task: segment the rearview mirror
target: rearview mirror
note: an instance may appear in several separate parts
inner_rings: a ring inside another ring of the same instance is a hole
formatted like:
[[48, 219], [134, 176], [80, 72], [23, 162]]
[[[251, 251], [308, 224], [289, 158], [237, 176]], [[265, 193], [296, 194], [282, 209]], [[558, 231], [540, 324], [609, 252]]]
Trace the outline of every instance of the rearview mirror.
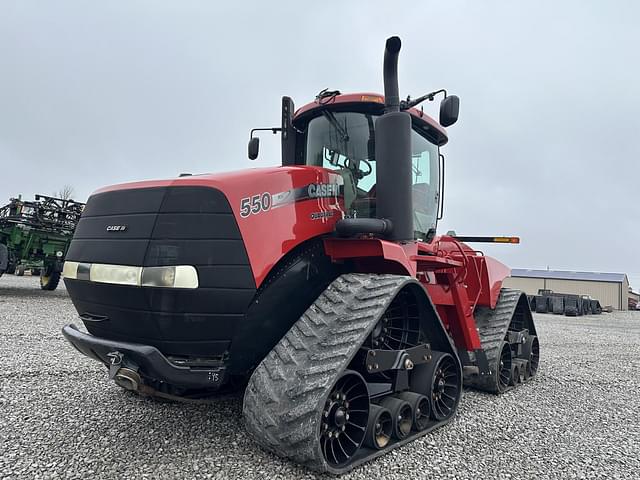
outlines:
[[458, 120], [459, 110], [459, 97], [453, 95], [449, 95], [441, 101], [440, 107], [439, 122], [443, 127], [447, 127], [454, 124]]
[[254, 160], [258, 157], [259, 149], [259, 138], [257, 137], [253, 137], [249, 139], [248, 148], [248, 155], [249, 159]]

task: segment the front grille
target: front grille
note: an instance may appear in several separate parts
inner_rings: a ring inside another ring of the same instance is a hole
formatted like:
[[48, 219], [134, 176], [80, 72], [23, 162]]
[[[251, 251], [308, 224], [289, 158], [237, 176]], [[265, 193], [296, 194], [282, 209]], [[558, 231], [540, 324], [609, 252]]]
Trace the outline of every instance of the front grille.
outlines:
[[[90, 197], [65, 259], [80, 262], [143, 266], [192, 265], [198, 270], [199, 289], [183, 290], [100, 284], [79, 280], [65, 280], [71, 297], [79, 313], [108, 317], [106, 321], [85, 323], [90, 333], [107, 338], [140, 342], [157, 346], [165, 353], [179, 355], [187, 354], [217, 355], [233, 336], [234, 325], [243, 318], [256, 290], [255, 283], [243, 241], [229, 203], [223, 193], [213, 188], [185, 186], [181, 187], [162, 187], [112, 191]], [[111, 226], [126, 227], [114, 230]]]

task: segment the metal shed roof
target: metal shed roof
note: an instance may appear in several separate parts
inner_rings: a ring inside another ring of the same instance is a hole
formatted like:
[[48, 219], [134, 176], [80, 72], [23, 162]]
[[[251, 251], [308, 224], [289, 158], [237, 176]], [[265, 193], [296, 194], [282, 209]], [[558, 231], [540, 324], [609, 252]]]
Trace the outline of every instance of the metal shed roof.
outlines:
[[624, 283], [626, 279], [626, 274], [622, 273], [588, 272], [565, 271], [549, 270], [519, 269], [511, 269], [511, 277], [520, 277], [539, 278], [554, 279], [573, 280], [594, 281], [616, 283]]

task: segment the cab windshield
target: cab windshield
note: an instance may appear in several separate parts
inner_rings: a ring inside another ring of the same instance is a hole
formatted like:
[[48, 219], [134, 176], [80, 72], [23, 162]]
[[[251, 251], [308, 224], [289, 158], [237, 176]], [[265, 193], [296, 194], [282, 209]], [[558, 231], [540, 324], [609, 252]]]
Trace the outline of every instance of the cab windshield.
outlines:
[[[305, 164], [332, 169], [344, 178], [344, 201], [348, 216], [358, 218], [376, 218], [376, 171], [375, 148], [375, 126], [378, 116], [369, 114], [350, 112], [332, 112], [324, 110], [323, 115], [310, 120], [306, 133]], [[439, 174], [438, 147], [413, 130], [411, 136], [413, 169], [412, 186], [414, 217], [414, 228], [417, 238], [425, 239], [436, 230], [439, 188]]]

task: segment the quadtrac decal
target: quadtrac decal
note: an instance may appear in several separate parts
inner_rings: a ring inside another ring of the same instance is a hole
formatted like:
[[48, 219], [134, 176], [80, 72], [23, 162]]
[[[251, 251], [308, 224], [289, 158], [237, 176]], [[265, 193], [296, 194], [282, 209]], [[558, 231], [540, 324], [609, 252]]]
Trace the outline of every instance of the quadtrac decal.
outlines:
[[[244, 218], [297, 202], [313, 199], [332, 198], [336, 199], [342, 195], [339, 183], [314, 183], [305, 186], [274, 194], [266, 192], [248, 197], [242, 198], [240, 204], [240, 216]], [[312, 215], [312, 220], [332, 217], [334, 213], [318, 212], [322, 215]]]
[[334, 217], [334, 211], [332, 210], [327, 210], [325, 211], [315, 212], [310, 215], [310, 219], [313, 220], [323, 220]]

